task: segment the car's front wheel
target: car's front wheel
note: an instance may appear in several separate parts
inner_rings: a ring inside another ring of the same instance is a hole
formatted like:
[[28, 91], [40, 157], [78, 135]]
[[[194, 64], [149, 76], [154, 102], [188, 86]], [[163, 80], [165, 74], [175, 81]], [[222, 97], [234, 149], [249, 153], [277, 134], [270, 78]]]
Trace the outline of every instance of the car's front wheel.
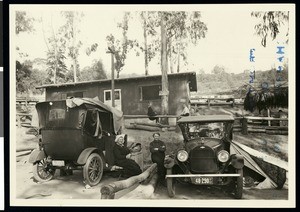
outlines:
[[45, 182], [49, 181], [54, 177], [55, 169], [51, 164], [46, 161], [46, 158], [43, 159], [34, 163], [33, 166], [33, 175], [34, 179], [38, 181], [39, 182]]
[[92, 153], [88, 158], [83, 168], [83, 175], [85, 183], [91, 186], [93, 186], [97, 185], [100, 181], [102, 177], [103, 173], [104, 163], [102, 157], [97, 153]]
[[[167, 188], [169, 197], [174, 197], [175, 195], [175, 186], [174, 182], [175, 182], [174, 178], [169, 178], [168, 176], [167, 181]], [[172, 173], [172, 169], [167, 169], [166, 172], [167, 175], [171, 175]]]
[[234, 196], [236, 199], [240, 199], [242, 198], [243, 190], [243, 169], [237, 169], [237, 173], [241, 175], [238, 177], [237, 178], [235, 184]]

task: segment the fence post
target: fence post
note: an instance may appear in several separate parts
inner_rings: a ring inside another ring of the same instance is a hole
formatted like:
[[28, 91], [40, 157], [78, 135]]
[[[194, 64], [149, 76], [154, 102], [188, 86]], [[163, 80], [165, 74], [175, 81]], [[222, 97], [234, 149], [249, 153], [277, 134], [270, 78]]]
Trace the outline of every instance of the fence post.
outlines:
[[208, 107], [210, 110], [210, 99], [208, 99]]
[[247, 118], [243, 117], [242, 122], [242, 134], [247, 135], [248, 133], [248, 125]]
[[[268, 107], [267, 112], [269, 118], [270, 116], [270, 109]], [[271, 122], [272, 121], [268, 120], [268, 126], [271, 126]]]
[[18, 128], [21, 128], [21, 116], [19, 115], [17, 115], [17, 118]]

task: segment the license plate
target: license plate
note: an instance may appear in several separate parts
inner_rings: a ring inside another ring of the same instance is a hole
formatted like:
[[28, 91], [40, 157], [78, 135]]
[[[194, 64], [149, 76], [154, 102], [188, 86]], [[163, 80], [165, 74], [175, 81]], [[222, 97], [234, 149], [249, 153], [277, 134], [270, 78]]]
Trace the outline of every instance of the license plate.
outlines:
[[53, 166], [65, 166], [65, 162], [62, 160], [53, 160], [52, 163]]
[[195, 184], [197, 184], [206, 185], [207, 183], [207, 185], [212, 184], [213, 184], [213, 178], [211, 177], [199, 177], [194, 179], [195, 181], [194, 180]]

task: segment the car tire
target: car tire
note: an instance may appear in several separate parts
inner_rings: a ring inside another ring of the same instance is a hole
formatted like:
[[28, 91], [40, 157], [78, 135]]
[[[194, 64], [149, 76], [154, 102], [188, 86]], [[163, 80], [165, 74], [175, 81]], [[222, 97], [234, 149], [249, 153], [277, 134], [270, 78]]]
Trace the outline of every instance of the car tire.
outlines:
[[235, 188], [234, 195], [235, 199], [240, 199], [242, 198], [243, 190], [243, 169], [237, 169], [237, 173], [241, 175], [238, 177], [237, 178], [235, 184]]
[[[174, 182], [175, 182], [174, 178], [167, 178], [167, 189], [169, 197], [174, 197], [175, 195], [175, 186]], [[167, 169], [166, 172], [167, 175], [171, 175], [172, 173], [172, 169]]]
[[46, 158], [43, 159], [34, 163], [33, 166], [33, 176], [36, 181], [41, 182], [46, 182], [51, 180], [52, 179], [53, 179], [55, 172], [55, 168], [51, 166], [46, 162]]
[[83, 168], [83, 174], [84, 182], [90, 186], [94, 186], [98, 184], [102, 178], [104, 165], [102, 157], [97, 153], [92, 153], [88, 158]]

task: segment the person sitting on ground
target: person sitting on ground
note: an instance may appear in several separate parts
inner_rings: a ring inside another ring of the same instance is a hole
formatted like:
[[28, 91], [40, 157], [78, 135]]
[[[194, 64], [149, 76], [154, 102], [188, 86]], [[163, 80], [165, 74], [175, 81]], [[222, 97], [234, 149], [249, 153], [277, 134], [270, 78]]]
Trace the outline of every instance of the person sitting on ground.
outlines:
[[117, 135], [115, 141], [116, 145], [114, 145], [113, 152], [115, 160], [115, 164], [118, 166], [123, 167], [124, 173], [124, 177], [130, 177], [136, 175], [138, 175], [142, 173], [142, 171], [140, 167], [134, 160], [130, 159], [132, 154], [130, 149], [124, 145], [124, 134], [120, 135]]
[[147, 114], [149, 117], [149, 119], [153, 121], [154, 120], [156, 120], [156, 123], [159, 123], [159, 118], [155, 116], [159, 115], [153, 110], [152, 106], [152, 102], [149, 102], [148, 105], [148, 110]]
[[181, 116], [189, 116], [190, 115], [190, 111], [186, 104], [183, 104], [183, 109], [180, 115]]

